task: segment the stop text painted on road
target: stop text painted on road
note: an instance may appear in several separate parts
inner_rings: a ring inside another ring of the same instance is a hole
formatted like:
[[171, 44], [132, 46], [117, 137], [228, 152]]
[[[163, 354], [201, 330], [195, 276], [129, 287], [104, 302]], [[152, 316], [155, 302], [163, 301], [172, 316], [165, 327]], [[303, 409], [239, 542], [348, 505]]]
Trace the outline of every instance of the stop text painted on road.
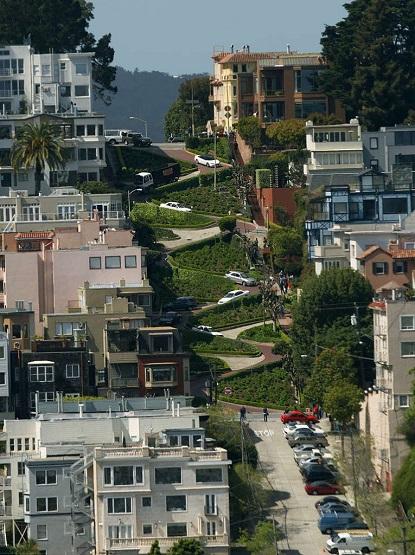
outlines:
[[253, 430], [255, 434], [258, 437], [265, 437], [269, 438], [273, 437], [274, 433], [274, 431], [272, 430]]

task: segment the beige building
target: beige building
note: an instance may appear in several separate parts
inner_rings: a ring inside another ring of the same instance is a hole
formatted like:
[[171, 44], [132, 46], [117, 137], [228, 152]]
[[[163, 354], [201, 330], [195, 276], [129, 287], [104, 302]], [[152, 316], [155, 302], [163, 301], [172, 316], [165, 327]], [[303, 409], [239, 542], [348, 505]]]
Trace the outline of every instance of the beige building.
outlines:
[[392, 290], [392, 299], [376, 300], [370, 305], [373, 311], [374, 333], [374, 354], [376, 365], [376, 380], [374, 385], [365, 392], [366, 396], [359, 419], [361, 432], [371, 436], [373, 443], [373, 460], [377, 474], [387, 491], [391, 491], [392, 481], [409, 452], [409, 447], [404, 437], [399, 430], [406, 411], [413, 401], [413, 376], [409, 371], [415, 367], [415, 302], [400, 297], [402, 291]]
[[317, 79], [319, 72], [326, 67], [320, 53], [284, 52], [251, 52], [249, 47], [244, 47], [241, 51], [215, 52], [213, 56], [214, 66], [214, 74], [211, 80], [211, 94], [210, 99], [214, 106], [214, 123], [228, 132], [232, 130], [241, 117], [256, 115], [263, 126], [284, 119], [300, 118], [305, 119], [310, 113], [335, 114], [340, 120], [344, 120], [344, 111], [340, 103], [320, 92], [317, 87]]

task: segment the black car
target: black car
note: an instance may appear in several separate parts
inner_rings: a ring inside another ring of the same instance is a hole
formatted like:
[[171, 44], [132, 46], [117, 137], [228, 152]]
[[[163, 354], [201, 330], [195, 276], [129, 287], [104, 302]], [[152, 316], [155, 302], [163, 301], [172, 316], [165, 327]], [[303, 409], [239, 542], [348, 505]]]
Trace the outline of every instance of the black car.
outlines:
[[165, 307], [166, 311], [180, 311], [191, 310], [197, 307], [197, 301], [192, 297], [178, 297], [174, 302], [168, 303]]
[[161, 315], [159, 320], [159, 324], [162, 325], [173, 325], [177, 323], [180, 319], [180, 317], [177, 312], [173, 311], [169, 311]]
[[129, 132], [127, 136], [130, 143], [131, 143], [135, 146], [140, 147], [147, 147], [151, 145], [152, 144], [152, 140], [148, 137], [143, 137], [142, 133], [134, 132]]
[[303, 477], [306, 482], [325, 481], [332, 483], [337, 483], [337, 478], [332, 472], [325, 468], [312, 468], [304, 470]]
[[341, 504], [349, 508], [351, 508], [351, 506], [347, 501], [336, 496], [330, 495], [324, 497], [320, 499], [314, 504], [317, 509], [321, 506], [334, 503]]

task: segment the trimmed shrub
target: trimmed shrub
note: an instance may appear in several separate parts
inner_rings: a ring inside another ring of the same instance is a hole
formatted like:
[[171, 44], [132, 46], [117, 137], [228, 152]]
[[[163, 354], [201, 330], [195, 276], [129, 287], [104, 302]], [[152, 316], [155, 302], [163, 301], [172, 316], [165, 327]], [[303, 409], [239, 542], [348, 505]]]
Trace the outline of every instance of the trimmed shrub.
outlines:
[[250, 323], [261, 322], [264, 316], [264, 308], [263, 308], [260, 295], [250, 295], [234, 302], [204, 310], [197, 315], [193, 320], [194, 325], [202, 324], [211, 326], [215, 329], [220, 330]]
[[239, 340], [234, 340], [223, 337], [210, 335], [193, 331], [185, 330], [183, 334], [184, 345], [186, 349], [199, 353], [207, 353], [237, 356], [241, 355], [242, 356], [258, 356], [262, 353], [253, 345], [245, 343]]
[[[232, 177], [232, 168], [226, 168], [221, 170], [218, 170], [217, 175], [217, 183], [220, 183], [229, 179]], [[214, 181], [214, 177], [213, 173], [209, 173], [205, 174], [200, 174], [199, 179], [200, 185], [204, 186], [209, 185], [213, 185]]]
[[232, 233], [235, 231], [237, 220], [236, 222], [236, 217], [230, 216], [223, 216], [219, 221], [219, 228], [221, 232], [222, 232], [228, 231]]
[[131, 212], [130, 218], [134, 226], [142, 222], [159, 227], [172, 227], [195, 228], [199, 228], [206, 227], [214, 223], [212, 219], [202, 215], [191, 213], [181, 212], [173, 210], [162, 208], [153, 203], [136, 203]]
[[233, 288], [227, 279], [223, 277], [210, 274], [203, 272], [178, 268], [173, 268], [171, 277], [164, 283], [167, 289], [171, 288], [176, 296], [193, 296], [199, 301], [216, 301]]
[[256, 188], [258, 189], [265, 188], [269, 188], [271, 185], [271, 176], [272, 178], [271, 170], [267, 169], [257, 169], [255, 170], [256, 182]]
[[288, 338], [281, 329], [278, 329], [274, 332], [272, 324], [266, 324], [265, 326], [263, 325], [258, 326], [245, 330], [238, 335], [238, 339], [244, 339], [253, 341], [258, 342], [265, 342], [272, 343], [278, 340], [284, 341], [285, 345], [287, 344]]
[[190, 358], [190, 371], [191, 375], [208, 373], [209, 374], [216, 374], [218, 375], [224, 372], [229, 371], [229, 366], [222, 360], [216, 357], [201, 356], [193, 352]]

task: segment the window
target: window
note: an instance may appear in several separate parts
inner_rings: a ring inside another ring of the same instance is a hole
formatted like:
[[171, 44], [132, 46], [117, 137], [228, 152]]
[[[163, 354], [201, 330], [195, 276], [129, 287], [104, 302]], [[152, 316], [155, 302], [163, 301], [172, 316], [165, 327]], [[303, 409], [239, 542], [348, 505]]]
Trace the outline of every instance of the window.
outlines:
[[321, 100], [321, 101], [316, 100], [314, 101], [305, 101], [301, 103], [295, 103], [295, 118], [306, 118], [309, 114], [314, 113], [321, 113], [325, 114], [327, 111], [327, 106], [326, 101]]
[[242, 64], [242, 72], [245, 73], [247, 72], [247, 68], [246, 64]]
[[87, 85], [75, 85], [75, 96], [78, 97], [88, 97], [89, 95], [89, 86]]
[[17, 438], [17, 449], [18, 451], [22, 451], [22, 438]]
[[405, 242], [404, 246], [405, 250], [415, 250], [415, 242]]
[[383, 214], [406, 214], [408, 210], [408, 203], [407, 198], [383, 198]]
[[378, 138], [376, 137], [370, 137], [369, 142], [370, 142], [370, 146], [369, 148], [373, 150], [378, 149]]
[[135, 467], [133, 466], [116, 466], [112, 467], [108, 467], [104, 468], [104, 485], [124, 485], [143, 484], [143, 468], [140, 466]]
[[59, 322], [55, 323], [55, 336], [71, 336], [73, 335], [73, 331], [77, 329], [80, 329], [81, 326], [79, 322]]
[[409, 395], [399, 395], [398, 398], [398, 404], [400, 408], [405, 408], [409, 407]]
[[80, 536], [81, 535], [85, 535], [85, 526], [81, 525], [76, 525], [75, 531], [76, 535]]
[[131, 497], [114, 497], [107, 499], [107, 506], [108, 514], [112, 514], [131, 513], [132, 509]]
[[130, 539], [133, 537], [132, 530], [132, 525], [129, 525], [121, 524], [119, 525], [113, 525], [108, 527], [108, 534], [109, 538], [114, 539]]
[[414, 357], [415, 355], [415, 342], [411, 341], [413, 342], [401, 342], [401, 357]]
[[89, 260], [89, 268], [92, 269], [101, 269], [101, 257], [90, 257]]
[[0, 385], [5, 385], [6, 383], [6, 376], [5, 372], [0, 372]]
[[143, 524], [143, 535], [151, 535], [152, 533], [153, 527], [152, 529], [152, 524]]
[[60, 65], [59, 66], [61, 71], [65, 71], [66, 69], [66, 62], [60, 62]]
[[66, 98], [71, 96], [71, 86], [69, 85], [61, 85], [60, 87], [60, 91], [61, 97], [66, 97]]
[[24, 507], [25, 512], [29, 512], [30, 510], [30, 500], [29, 496], [25, 496], [24, 501], [25, 509]]
[[42, 470], [36, 471], [36, 485], [56, 485], [57, 483], [57, 472], [58, 471], [50, 469], [52, 470]]
[[415, 145], [415, 131], [396, 131], [395, 134], [395, 145], [398, 146]]
[[237, 64], [233, 64], [233, 72], [234, 74], [238, 73], [238, 66]]
[[79, 149], [78, 150], [78, 159], [81, 161], [85, 161], [87, 158], [87, 149], [83, 148]]
[[208, 494], [206, 495], [205, 496], [205, 510], [206, 514], [217, 514], [216, 497], [214, 494]]
[[152, 498], [148, 496], [144, 496], [146, 497], [142, 497], [142, 506], [143, 508], [147, 508], [152, 506]]
[[51, 74], [51, 68], [50, 64], [42, 64], [41, 66], [42, 76], [50, 76]]
[[97, 153], [95, 148], [88, 148], [87, 151], [87, 159], [90, 160], [96, 160], [97, 158]]
[[[53, 391], [39, 391], [39, 402], [53, 402], [55, 398], [55, 396]], [[32, 410], [34, 410], [36, 405], [36, 400], [35, 402], [36, 395], [35, 391], [30, 393], [31, 406]], [[35, 441], [33, 438], [33, 444], [32, 449], [35, 450]]]
[[76, 63], [75, 66], [76, 71], [76, 75], [87, 75], [88, 73], [88, 67], [86, 63]]
[[215, 536], [216, 534], [216, 522], [212, 521], [207, 521], [207, 535], [210, 536]]
[[414, 331], [415, 329], [415, 315], [401, 315], [400, 322], [400, 329], [403, 331], [409, 331], [407, 330]]
[[106, 256], [105, 259], [105, 268], [108, 269], [112, 269], [121, 268], [121, 257], [119, 256]]
[[83, 125], [77, 125], [76, 128], [76, 136], [79, 137], [85, 136], [85, 126]]
[[67, 205], [58, 205], [57, 208], [57, 215], [58, 219], [62, 220], [66, 220], [75, 219], [76, 215], [76, 208], [75, 204], [69, 204]]
[[41, 498], [36, 498], [36, 507], [38, 512], [53, 512], [57, 511], [58, 505], [57, 501], [57, 497], [43, 497]]
[[334, 204], [333, 202], [334, 210], [334, 214], [347, 214], [348, 210], [348, 204], [345, 202], [335, 202]]
[[168, 523], [167, 526], [167, 537], [180, 537], [187, 536], [187, 524], [185, 523]]
[[66, 378], [72, 379], [79, 378], [80, 376], [80, 365], [78, 364], [66, 364]]
[[153, 335], [152, 338], [153, 347], [153, 351], [158, 352], [168, 352], [169, 350], [169, 341], [170, 335]]
[[384, 262], [374, 262], [373, 265], [373, 274], [376, 275], [384, 275], [388, 273], [388, 263]]
[[93, 124], [88, 124], [87, 127], [87, 136], [95, 136], [95, 125]]
[[41, 525], [37, 525], [37, 529], [36, 538], [39, 540], [47, 540], [48, 536], [47, 535], [47, 525], [43, 524]]
[[163, 468], [155, 468], [155, 484], [181, 484], [181, 467], [165, 467]]
[[146, 377], [146, 382], [149, 383], [176, 382], [176, 368], [172, 366], [171, 367], [161, 368], [156, 368], [146, 367], [145, 371]]
[[18, 468], [17, 466], [18, 472], [18, 476], [21, 476], [25, 474], [25, 463], [23, 462], [18, 462]]
[[170, 496], [166, 496], [166, 511], [170, 512], [179, 511], [186, 511], [187, 508], [186, 497], [185, 495], [172, 495]]
[[187, 435], [182, 435], [181, 438], [181, 445], [184, 446], [189, 446], [190, 444], [190, 437]]
[[196, 483], [223, 482], [222, 473], [222, 468], [201, 468], [196, 470]]
[[407, 270], [407, 261], [397, 260], [393, 262], [393, 270], [395, 274], [402, 274], [406, 272]]
[[48, 366], [41, 366], [29, 365], [30, 377], [30, 382], [54, 382], [54, 368], [52, 365]]
[[137, 257], [134, 255], [124, 256], [125, 260], [125, 268], [136, 268], [137, 266]]
[[315, 69], [303, 69], [295, 71], [295, 92], [314, 92], [318, 90], [317, 86], [318, 82], [319, 71]]

